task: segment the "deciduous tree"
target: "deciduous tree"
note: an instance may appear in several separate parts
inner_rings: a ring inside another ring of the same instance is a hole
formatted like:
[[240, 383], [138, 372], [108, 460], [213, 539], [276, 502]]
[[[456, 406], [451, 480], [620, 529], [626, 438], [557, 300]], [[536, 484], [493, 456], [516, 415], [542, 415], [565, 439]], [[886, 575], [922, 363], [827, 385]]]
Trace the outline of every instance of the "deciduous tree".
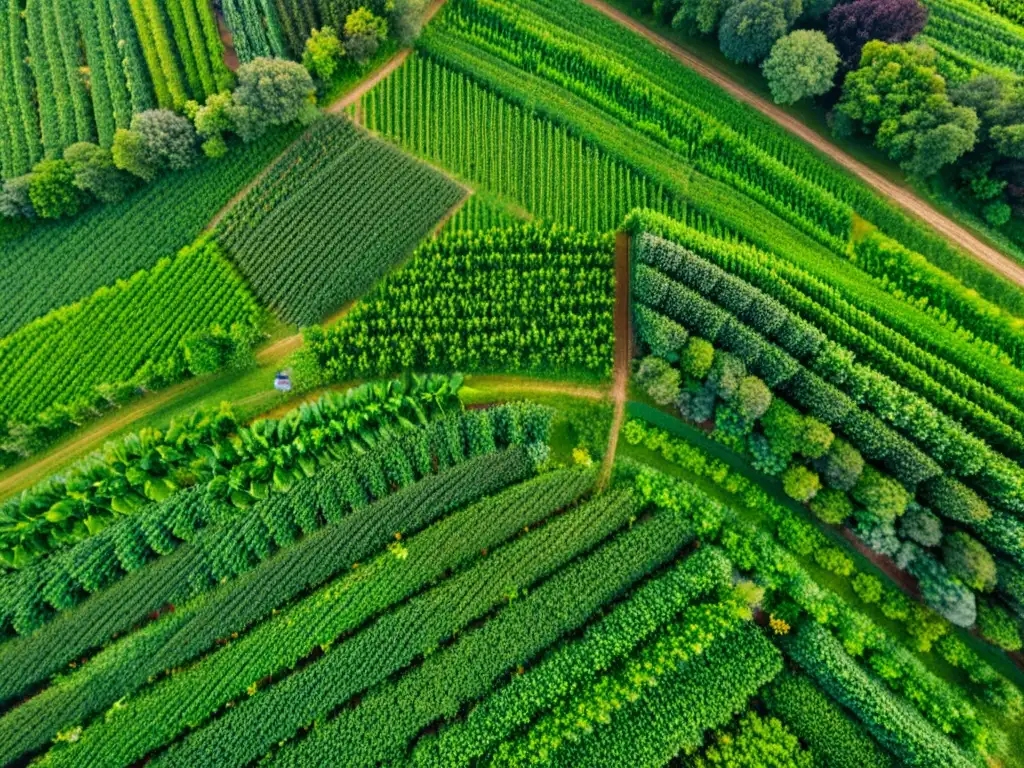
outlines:
[[776, 103], [791, 104], [803, 98], [817, 96], [831, 90], [839, 64], [838, 52], [822, 32], [813, 30], [797, 30], [783, 37], [776, 42], [767, 60], [763, 63], [762, 68]]

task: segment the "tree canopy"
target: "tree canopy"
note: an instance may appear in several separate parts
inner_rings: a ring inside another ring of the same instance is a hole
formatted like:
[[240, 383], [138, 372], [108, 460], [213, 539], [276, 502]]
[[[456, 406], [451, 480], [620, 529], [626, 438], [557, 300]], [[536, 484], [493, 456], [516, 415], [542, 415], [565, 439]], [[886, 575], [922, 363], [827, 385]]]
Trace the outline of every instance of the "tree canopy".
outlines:
[[840, 61], [837, 51], [822, 32], [813, 30], [797, 30], [777, 41], [762, 68], [776, 103], [791, 104], [803, 98], [824, 94], [832, 88]]

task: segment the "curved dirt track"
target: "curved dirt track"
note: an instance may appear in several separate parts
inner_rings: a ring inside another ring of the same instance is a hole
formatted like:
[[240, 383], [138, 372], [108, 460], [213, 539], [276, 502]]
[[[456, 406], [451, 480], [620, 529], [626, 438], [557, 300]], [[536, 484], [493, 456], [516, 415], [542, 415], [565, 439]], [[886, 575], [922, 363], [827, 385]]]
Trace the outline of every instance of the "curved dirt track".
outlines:
[[581, 0], [586, 4], [643, 37], [701, 76], [713, 82], [735, 98], [749, 105], [830, 158], [902, 208], [925, 222], [949, 240], [996, 272], [1018, 285], [1024, 287], [1024, 268], [981, 240], [966, 229], [942, 214], [911, 192], [899, 186], [841, 150], [836, 146], [778, 107], [736, 83], [692, 54], [677, 46], [643, 24], [601, 0]]

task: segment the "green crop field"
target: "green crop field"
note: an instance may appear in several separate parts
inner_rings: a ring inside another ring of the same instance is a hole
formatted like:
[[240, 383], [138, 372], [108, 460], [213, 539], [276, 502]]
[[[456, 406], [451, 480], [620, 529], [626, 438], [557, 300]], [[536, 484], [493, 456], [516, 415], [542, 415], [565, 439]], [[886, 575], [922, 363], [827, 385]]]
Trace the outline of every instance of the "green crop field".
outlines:
[[1000, 0], [731, 0], [450, 0], [426, 5], [398, 0], [0, 0], [0, 535], [0, 767], [676, 768], [1024, 768], [1024, 161], [1024, 28], [1017, 3]]

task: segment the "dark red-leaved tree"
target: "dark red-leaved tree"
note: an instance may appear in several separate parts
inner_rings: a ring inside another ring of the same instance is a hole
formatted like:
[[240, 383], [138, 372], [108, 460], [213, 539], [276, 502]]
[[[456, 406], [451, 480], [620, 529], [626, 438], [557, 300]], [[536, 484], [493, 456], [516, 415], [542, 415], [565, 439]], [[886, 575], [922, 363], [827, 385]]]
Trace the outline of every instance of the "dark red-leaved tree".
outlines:
[[858, 66], [862, 48], [868, 41], [879, 40], [890, 43], [908, 42], [924, 28], [929, 10], [917, 0], [855, 0], [849, 3], [836, 6], [828, 15], [827, 32], [828, 38], [836, 47], [846, 69], [851, 70]]

